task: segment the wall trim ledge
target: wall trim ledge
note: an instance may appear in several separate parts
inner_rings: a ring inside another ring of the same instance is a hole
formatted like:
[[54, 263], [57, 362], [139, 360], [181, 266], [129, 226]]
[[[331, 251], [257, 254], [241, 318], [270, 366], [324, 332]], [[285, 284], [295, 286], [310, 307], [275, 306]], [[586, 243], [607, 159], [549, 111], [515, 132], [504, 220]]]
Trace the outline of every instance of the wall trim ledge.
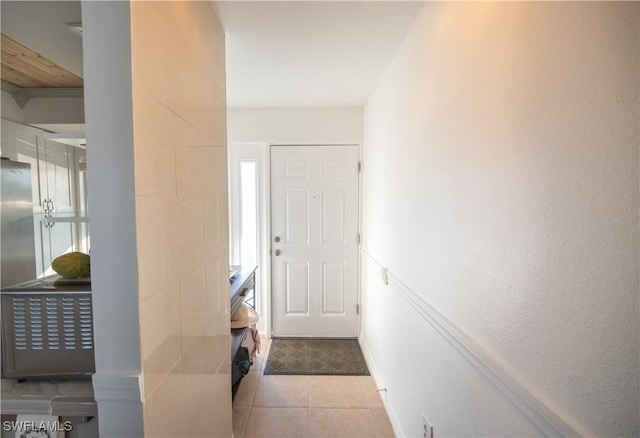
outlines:
[[131, 401], [142, 402], [141, 389], [141, 375], [133, 374], [96, 373], [92, 377], [95, 401], [99, 403], [103, 401]]
[[562, 418], [515, 379], [486, 353], [484, 349], [447, 319], [364, 249], [361, 249], [362, 254], [371, 261], [387, 272], [388, 284], [448, 342], [488, 380], [544, 435], [550, 437], [578, 437], [584, 435], [575, 427]]

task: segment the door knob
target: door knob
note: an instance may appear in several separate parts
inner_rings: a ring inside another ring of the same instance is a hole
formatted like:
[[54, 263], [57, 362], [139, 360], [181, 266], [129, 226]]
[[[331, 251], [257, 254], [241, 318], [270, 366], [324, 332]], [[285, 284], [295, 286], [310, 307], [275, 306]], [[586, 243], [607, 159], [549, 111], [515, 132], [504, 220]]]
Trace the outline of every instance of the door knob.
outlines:
[[276, 256], [282, 255], [281, 254], [281, 252], [278, 248], [277, 251], [276, 249], [274, 253], [275, 255]]

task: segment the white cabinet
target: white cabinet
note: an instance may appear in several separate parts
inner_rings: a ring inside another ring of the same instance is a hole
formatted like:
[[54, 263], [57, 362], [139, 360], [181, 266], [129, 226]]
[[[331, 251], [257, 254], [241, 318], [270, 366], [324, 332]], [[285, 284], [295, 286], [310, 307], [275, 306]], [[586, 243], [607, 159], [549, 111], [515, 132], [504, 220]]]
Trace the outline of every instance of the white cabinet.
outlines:
[[75, 211], [74, 200], [74, 147], [47, 139], [43, 130], [2, 119], [2, 144], [0, 148], [1, 154], [15, 161], [30, 163], [32, 171], [32, 185], [34, 213], [70, 213]]
[[43, 212], [41, 204], [40, 181], [38, 166], [38, 149], [39, 137], [43, 138], [41, 130], [27, 126], [22, 125], [2, 119], [2, 139], [1, 152], [2, 156], [10, 158], [11, 160], [31, 164], [32, 191], [32, 195], [34, 213]]
[[62, 254], [76, 250], [76, 239], [74, 239], [77, 225], [71, 219], [67, 214], [48, 214], [40, 213], [34, 215], [34, 225], [36, 248], [36, 273], [37, 277], [51, 275], [55, 273], [51, 268], [51, 262], [57, 257]]
[[48, 213], [69, 213], [75, 211], [74, 205], [74, 201], [72, 193], [73, 189], [73, 147], [43, 139], [43, 146], [38, 148], [38, 160], [40, 179], [40, 193], [43, 200], [47, 200]]
[[15, 126], [16, 124], [4, 119], [1, 119], [1, 127], [0, 156], [7, 157], [16, 162], [15, 139]]
[[64, 138], [33, 127], [23, 125], [2, 119], [2, 141], [0, 147], [1, 155], [17, 161], [31, 164], [35, 240], [36, 244], [36, 269], [38, 277], [55, 273], [50, 268], [52, 260], [62, 254], [72, 251], [89, 251], [88, 225], [86, 215], [86, 165], [85, 150], [63, 143]]

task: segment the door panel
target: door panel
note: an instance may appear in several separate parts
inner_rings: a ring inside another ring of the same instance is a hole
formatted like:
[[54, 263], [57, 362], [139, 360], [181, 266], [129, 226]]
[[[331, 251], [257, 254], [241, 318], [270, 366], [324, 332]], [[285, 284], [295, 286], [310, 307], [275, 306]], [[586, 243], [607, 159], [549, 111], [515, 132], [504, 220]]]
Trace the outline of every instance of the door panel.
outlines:
[[291, 263], [285, 262], [286, 268], [286, 315], [297, 314], [309, 315], [309, 267], [307, 263]]
[[322, 191], [322, 243], [345, 243], [346, 237], [346, 227], [347, 223], [346, 212], [346, 195], [345, 191]]
[[346, 284], [345, 269], [345, 265], [337, 263], [323, 263], [322, 291], [323, 301], [322, 314], [344, 314], [345, 310], [346, 292], [345, 288]]
[[272, 312], [273, 334], [277, 336], [337, 337], [357, 337], [358, 207], [358, 146], [272, 146], [271, 151], [272, 243]]
[[295, 160], [285, 160], [285, 177], [300, 177], [307, 178], [309, 170], [309, 160], [304, 160], [297, 159]]
[[285, 206], [286, 210], [285, 215], [286, 243], [307, 243], [309, 239], [309, 195], [308, 191], [295, 190], [287, 190], [285, 193]]

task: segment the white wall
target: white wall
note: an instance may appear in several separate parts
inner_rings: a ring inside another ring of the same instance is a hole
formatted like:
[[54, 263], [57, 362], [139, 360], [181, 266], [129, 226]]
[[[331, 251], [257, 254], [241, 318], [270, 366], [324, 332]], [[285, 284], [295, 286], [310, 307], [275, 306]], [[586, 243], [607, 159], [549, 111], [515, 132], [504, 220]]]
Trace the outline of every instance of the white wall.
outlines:
[[229, 109], [227, 113], [228, 133], [229, 143], [244, 142], [297, 143], [322, 142], [332, 143], [341, 142], [361, 143], [363, 132], [363, 108], [266, 108], [264, 109]]
[[84, 98], [33, 98], [28, 101], [24, 108], [20, 108], [9, 93], [1, 91], [1, 113], [3, 118], [19, 123], [31, 125], [50, 124], [84, 124]]
[[0, 97], [1, 101], [1, 112], [2, 118], [20, 123], [24, 123], [23, 118], [22, 110], [17, 104], [11, 95], [7, 92], [1, 91]]
[[[365, 108], [363, 264], [363, 340], [379, 383], [387, 388], [387, 403], [399, 435], [419, 436], [422, 412], [433, 422], [436, 436], [529, 436], [550, 433], [535, 414], [516, 409], [511, 401], [520, 397], [544, 408], [575, 432], [593, 436], [636, 436], [640, 435], [639, 362], [638, 255], [639, 3], [427, 3]], [[389, 287], [380, 283], [380, 266], [388, 267], [393, 277]], [[491, 383], [493, 371], [510, 382], [505, 386]], [[464, 357], [471, 351], [478, 353], [489, 366]], [[443, 326], [458, 334], [465, 347], [460, 347]], [[445, 324], [428, 323], [431, 316]]]

